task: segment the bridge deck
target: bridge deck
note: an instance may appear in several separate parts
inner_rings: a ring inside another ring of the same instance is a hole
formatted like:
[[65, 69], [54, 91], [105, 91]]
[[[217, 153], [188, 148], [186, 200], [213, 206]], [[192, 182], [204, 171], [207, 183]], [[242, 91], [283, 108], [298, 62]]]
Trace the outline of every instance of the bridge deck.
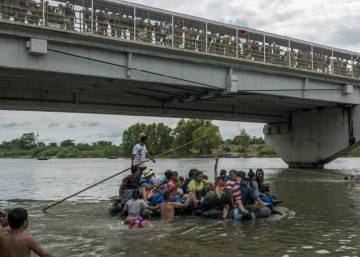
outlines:
[[230, 25], [157, 9], [141, 5], [124, 2], [115, 2], [96, 0], [45, 1], [35, 0], [1, 0], [0, 5], [0, 20], [10, 21], [39, 26], [43, 26], [88, 34], [95, 34], [114, 39], [133, 40], [170, 48], [185, 49], [197, 52], [242, 59], [254, 62], [265, 63], [298, 69], [314, 71], [335, 76], [360, 79], [360, 53], [343, 50], [272, 34], [238, 26]]

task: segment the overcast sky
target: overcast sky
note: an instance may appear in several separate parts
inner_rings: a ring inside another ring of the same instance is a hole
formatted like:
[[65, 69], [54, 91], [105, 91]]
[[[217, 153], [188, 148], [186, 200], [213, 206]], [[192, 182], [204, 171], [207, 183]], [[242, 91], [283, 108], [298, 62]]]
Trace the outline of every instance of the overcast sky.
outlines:
[[[245, 26], [256, 29], [306, 40], [360, 52], [360, 0], [236, 0], [158, 0], [154, 1], [146, 0], [131, 1], [160, 8], [219, 21]], [[26, 132], [38, 132], [41, 140], [46, 142], [59, 141], [69, 138], [74, 139], [78, 142], [93, 142], [99, 140], [110, 140], [116, 143], [120, 143], [123, 130], [137, 122], [162, 122], [174, 128], [179, 119], [144, 117], [61, 113], [20, 112], [16, 111], [0, 111], [0, 141], [8, 140], [17, 137]], [[263, 124], [213, 121], [218, 125], [224, 138], [231, 138], [238, 133], [241, 128], [245, 128], [251, 135], [261, 136]]]

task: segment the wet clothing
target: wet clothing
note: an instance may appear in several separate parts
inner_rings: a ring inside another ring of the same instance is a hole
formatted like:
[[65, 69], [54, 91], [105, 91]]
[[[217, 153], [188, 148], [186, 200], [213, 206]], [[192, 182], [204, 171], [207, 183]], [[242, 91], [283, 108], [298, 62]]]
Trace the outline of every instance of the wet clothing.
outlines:
[[187, 192], [188, 188], [188, 184], [194, 179], [191, 177], [187, 177], [184, 181], [182, 185], [182, 188], [184, 193]]
[[131, 217], [136, 217], [141, 216], [141, 214], [142, 210], [147, 208], [149, 207], [147, 203], [143, 200], [141, 199], [133, 200], [135, 199], [130, 199], [130, 200], [126, 202], [124, 209], [124, 210], [128, 211], [128, 216]]
[[153, 186], [155, 184], [153, 179], [149, 179], [142, 177], [139, 182], [140, 185], [143, 186]]
[[133, 217], [129, 226], [130, 229], [134, 227], [135, 225], [139, 225], [141, 229], [143, 226], [142, 224], [144, 220], [141, 216], [136, 216], [138, 217]]
[[224, 191], [225, 187], [226, 189], [226, 184], [222, 186], [218, 185], [215, 186], [215, 191]]
[[[137, 144], [133, 147], [132, 154], [135, 155], [135, 161], [134, 163], [135, 165], [142, 162], [146, 160], [146, 158], [147, 150], [146, 145]], [[139, 165], [140, 168], [146, 167], [145, 163]]]
[[259, 199], [263, 202], [266, 203], [270, 203], [270, 204], [266, 206], [271, 210], [275, 207], [275, 205], [271, 196], [269, 195], [260, 195]]
[[241, 193], [240, 186], [240, 182], [232, 180], [229, 180], [226, 184], [226, 189], [231, 190], [232, 194], [232, 198], [233, 197], [235, 201], [240, 200], [241, 200]]
[[131, 190], [139, 188], [140, 184], [139, 185], [140, 178], [139, 176], [135, 176], [132, 174], [130, 175], [129, 175], [123, 179], [122, 184], [123, 190]]
[[134, 190], [125, 190], [122, 195], [122, 199], [121, 204], [123, 205], [127, 204], [125, 203], [130, 200], [131, 198], [132, 200], [132, 195]]
[[254, 190], [251, 188], [247, 188], [243, 190], [242, 191], [241, 198], [244, 206], [254, 204], [257, 199], [257, 195], [256, 195]]
[[194, 191], [198, 193], [203, 191], [204, 187], [204, 183], [202, 182], [196, 182], [195, 180], [191, 180], [191, 181], [188, 185], [187, 191], [190, 192], [190, 191]]
[[170, 192], [172, 196], [176, 195], [177, 193], [177, 181], [176, 181], [172, 179], [171, 179], [167, 181], [167, 183], [162, 186], [162, 187], [165, 192]]
[[230, 177], [227, 175], [221, 175], [223, 176], [219, 176], [226, 182], [230, 180]]
[[258, 179], [256, 179], [257, 185], [258, 183], [258, 188], [260, 192], [264, 191], [265, 187], [265, 184], [263, 178], [262, 180]]

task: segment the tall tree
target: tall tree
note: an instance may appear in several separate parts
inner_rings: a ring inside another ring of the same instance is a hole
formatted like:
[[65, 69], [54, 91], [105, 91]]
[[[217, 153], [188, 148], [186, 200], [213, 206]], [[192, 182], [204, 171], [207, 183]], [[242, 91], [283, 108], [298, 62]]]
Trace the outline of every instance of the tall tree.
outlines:
[[143, 123], [138, 123], [131, 126], [126, 130], [124, 131], [123, 136], [122, 145], [124, 153], [130, 155], [132, 150], [132, 148], [135, 144], [139, 142], [141, 134], [146, 134], [148, 137], [147, 144], [147, 148], [150, 154], [157, 154], [163, 152], [167, 150], [171, 147], [173, 142], [172, 129], [162, 123], [155, 123], [147, 125]]
[[240, 135], [235, 136], [233, 140], [233, 144], [238, 145], [240, 149], [240, 151], [245, 152], [246, 152], [249, 145], [251, 141], [251, 137], [247, 134], [245, 129], [241, 129], [240, 134]]
[[189, 156], [193, 153], [209, 154], [214, 149], [218, 147], [222, 140], [220, 135], [219, 128], [211, 123], [210, 121], [198, 119], [181, 119], [178, 123], [176, 127], [173, 132], [175, 139], [174, 141], [175, 145], [181, 145], [200, 137], [204, 135], [210, 135], [209, 137], [199, 141], [194, 144], [191, 144], [179, 150], [178, 153], [183, 156]]
[[67, 140], [62, 141], [60, 144], [61, 147], [65, 147], [74, 146], [75, 145], [74, 140], [67, 139]]
[[21, 149], [27, 149], [25, 150], [31, 149], [36, 147], [37, 139], [37, 138], [34, 133], [26, 133], [22, 135], [18, 141], [18, 147]]
[[[176, 146], [181, 145], [193, 140], [193, 132], [200, 127], [205, 126], [211, 122], [203, 120], [197, 119], [181, 119], [177, 124], [176, 128], [173, 130], [173, 134], [175, 138], [174, 143]], [[179, 154], [183, 156], [188, 156], [191, 154], [191, 150], [193, 147], [192, 143], [179, 150], [178, 151]]]
[[146, 125], [147, 124], [141, 123], [137, 123], [131, 126], [123, 132], [122, 142], [122, 146], [125, 154], [130, 155], [131, 155], [133, 145], [135, 145], [138, 141], [139, 143], [140, 135], [143, 133], [145, 133]]
[[212, 153], [216, 148], [218, 148], [222, 141], [222, 138], [219, 129], [219, 127], [212, 124], [213, 123], [208, 123], [204, 125], [206, 126], [202, 126], [196, 129], [193, 133], [193, 139], [195, 139], [205, 135], [209, 135], [203, 139], [199, 141], [195, 142], [193, 146], [195, 151], [197, 151], [201, 154], [204, 155], [208, 155]]

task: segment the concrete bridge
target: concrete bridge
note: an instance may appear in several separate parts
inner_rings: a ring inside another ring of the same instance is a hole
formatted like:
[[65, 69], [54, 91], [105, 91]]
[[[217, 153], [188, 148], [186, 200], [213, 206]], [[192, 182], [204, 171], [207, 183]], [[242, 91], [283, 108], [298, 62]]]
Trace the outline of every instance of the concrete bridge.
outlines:
[[173, 117], [192, 117], [208, 119], [260, 122], [268, 123], [264, 128], [265, 141], [272, 146], [282, 159], [292, 167], [320, 167], [356, 146], [360, 140], [360, 62], [358, 53], [343, 50], [242, 27], [230, 25], [125, 2], [91, 1], [77, 1], [67, 2], [22, 0], [12, 1], [5, 0], [0, 3], [0, 109], [145, 115]]

